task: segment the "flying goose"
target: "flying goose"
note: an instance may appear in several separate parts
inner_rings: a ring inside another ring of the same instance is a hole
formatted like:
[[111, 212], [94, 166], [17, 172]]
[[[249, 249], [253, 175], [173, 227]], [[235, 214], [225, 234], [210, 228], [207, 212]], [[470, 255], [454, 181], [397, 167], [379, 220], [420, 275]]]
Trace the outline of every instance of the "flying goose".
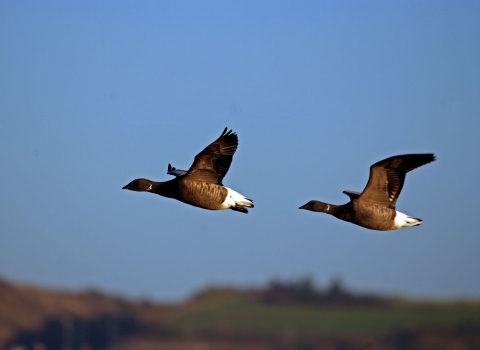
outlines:
[[[157, 182], [142, 178], [133, 180], [127, 185], [122, 188], [140, 192], [151, 192], [166, 197], [176, 199], [182, 202], [198, 207], [210, 210], [217, 210], [230, 209], [248, 214], [248, 208], [254, 208], [253, 201], [233, 190], [223, 186], [222, 181], [228, 170], [231, 164], [233, 156], [238, 146], [238, 139], [237, 134], [225, 128], [220, 137], [209, 145], [202, 151], [196, 155], [193, 163], [189, 169], [184, 174], [174, 173], [175, 178], [165, 182]], [[169, 172], [176, 169], [169, 166]]]
[[406, 174], [410, 171], [435, 160], [434, 154], [408, 154], [393, 156], [385, 159], [374, 164], [370, 167], [370, 176], [367, 184], [362, 193], [354, 191], [343, 191], [350, 197], [351, 201], [343, 205], [335, 205], [312, 200], [299, 208], [316, 212], [323, 212], [334, 216], [339, 219], [353, 223], [370, 229], [384, 231], [419, 225], [423, 222], [420, 219], [411, 217], [403, 213], [396, 211], [395, 206], [405, 181]]

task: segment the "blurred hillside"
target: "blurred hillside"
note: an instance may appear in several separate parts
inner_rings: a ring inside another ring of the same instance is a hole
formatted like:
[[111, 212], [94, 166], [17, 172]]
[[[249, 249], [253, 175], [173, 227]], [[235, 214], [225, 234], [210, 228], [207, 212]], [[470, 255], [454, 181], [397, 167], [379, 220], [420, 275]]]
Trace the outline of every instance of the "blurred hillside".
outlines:
[[274, 281], [262, 288], [205, 288], [186, 302], [172, 305], [129, 300], [92, 291], [77, 293], [54, 291], [0, 281], [0, 349], [71, 350], [134, 349], [138, 350], [161, 349], [171, 350], [192, 349], [233, 350], [237, 349], [264, 350], [335, 350], [366, 349], [459, 350], [480, 349], [480, 302], [438, 302], [414, 301], [348, 292], [338, 280], [320, 290], [309, 278], [293, 282]]

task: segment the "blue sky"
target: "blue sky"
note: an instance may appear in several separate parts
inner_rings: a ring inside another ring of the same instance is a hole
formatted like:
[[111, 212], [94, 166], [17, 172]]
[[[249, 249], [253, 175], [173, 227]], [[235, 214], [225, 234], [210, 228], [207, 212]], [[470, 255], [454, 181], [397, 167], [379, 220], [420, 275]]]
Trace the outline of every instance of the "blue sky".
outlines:
[[[133, 297], [178, 300], [209, 284], [261, 285], [273, 278], [294, 279], [310, 275], [321, 287], [337, 276], [353, 289], [425, 297], [480, 297], [480, 239], [478, 220], [480, 157], [480, 3], [473, 1], [371, 1], [367, 3], [355, 1], [161, 1], [74, 1], [66, 2], [0, 1], [0, 184], [0, 276], [15, 281], [73, 290], [91, 288]], [[158, 196], [121, 190], [132, 178], [143, 177], [159, 181], [168, 180], [167, 163], [187, 170], [196, 154], [220, 135], [225, 125], [239, 133], [239, 146], [224, 184], [256, 201], [249, 215], [231, 211], [211, 212]], [[339, 204], [346, 202], [345, 189], [362, 191], [367, 181], [369, 165], [394, 154], [434, 152], [438, 160], [409, 174], [396, 209], [424, 220], [420, 227], [376, 233], [326, 215], [297, 210], [311, 198]]]

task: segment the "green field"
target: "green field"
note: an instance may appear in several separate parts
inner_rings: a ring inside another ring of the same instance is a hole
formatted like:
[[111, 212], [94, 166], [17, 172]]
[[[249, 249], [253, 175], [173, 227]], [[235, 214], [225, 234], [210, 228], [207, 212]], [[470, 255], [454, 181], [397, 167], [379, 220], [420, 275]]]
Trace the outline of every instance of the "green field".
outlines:
[[[64, 320], [70, 320], [78, 343], [85, 342], [85, 328], [97, 335], [87, 340], [104, 348], [103, 340], [112, 336], [112, 329], [116, 329], [116, 339], [109, 344], [111, 349], [131, 349], [144, 350], [167, 349], [173, 350], [196, 349], [220, 349], [224, 350], [253, 349], [271, 350], [286, 349], [319, 349], [352, 350], [371, 348], [387, 350], [412, 349], [447, 350], [456, 349], [475, 350], [480, 349], [480, 302], [454, 302], [410, 301], [396, 298], [378, 297], [363, 298], [347, 292], [315, 292], [309, 302], [298, 301], [306, 295], [305, 288], [282, 288], [279, 293], [268, 293], [264, 290], [207, 289], [183, 303], [175, 304], [157, 304], [145, 301], [131, 301], [94, 292], [76, 293], [52, 291], [24, 286], [18, 286], [0, 282], [0, 348], [9, 348], [9, 344], [20, 344], [29, 350], [39, 341], [57, 344], [62, 335]], [[284, 291], [295, 291], [290, 296]]]
[[286, 335], [311, 338], [322, 337], [357, 337], [361, 336], [380, 337], [396, 331], [408, 331], [424, 327], [443, 327], [454, 329], [480, 325], [480, 307], [466, 304], [430, 304], [402, 303], [398, 305], [389, 307], [360, 307], [296, 305], [271, 305], [259, 302], [242, 300], [244, 301], [228, 301], [200, 306], [185, 311], [170, 318], [166, 322], [192, 335], [220, 334], [226, 336], [249, 337], [253, 336], [266, 337], [275, 337]]

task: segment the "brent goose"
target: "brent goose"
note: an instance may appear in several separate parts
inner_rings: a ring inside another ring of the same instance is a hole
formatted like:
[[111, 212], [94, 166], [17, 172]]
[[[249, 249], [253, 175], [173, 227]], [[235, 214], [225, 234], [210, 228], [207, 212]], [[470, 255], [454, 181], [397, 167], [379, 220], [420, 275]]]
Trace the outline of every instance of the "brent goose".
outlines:
[[[172, 198], [191, 205], [210, 210], [215, 210], [230, 209], [244, 213], [248, 213], [247, 207], [251, 208], [255, 207], [253, 201], [231, 189], [223, 186], [222, 181], [228, 170], [231, 164], [233, 156], [238, 146], [238, 139], [237, 134], [225, 128], [220, 137], [209, 145], [202, 151], [196, 155], [193, 163], [189, 169], [184, 174], [174, 173], [175, 178], [169, 181], [163, 182], [157, 182], [142, 178], [133, 180], [127, 185], [123, 189], [142, 192], [151, 192], [165, 197]], [[169, 165], [169, 173], [176, 170]]]
[[396, 202], [404, 184], [406, 174], [410, 171], [435, 160], [434, 154], [408, 154], [389, 157], [370, 166], [370, 176], [367, 184], [362, 193], [354, 191], [343, 191], [350, 197], [351, 201], [343, 205], [335, 205], [312, 200], [299, 208], [317, 212], [323, 212], [334, 216], [339, 219], [353, 223], [370, 229], [384, 231], [419, 225], [423, 222], [420, 219], [411, 217], [395, 210]]

